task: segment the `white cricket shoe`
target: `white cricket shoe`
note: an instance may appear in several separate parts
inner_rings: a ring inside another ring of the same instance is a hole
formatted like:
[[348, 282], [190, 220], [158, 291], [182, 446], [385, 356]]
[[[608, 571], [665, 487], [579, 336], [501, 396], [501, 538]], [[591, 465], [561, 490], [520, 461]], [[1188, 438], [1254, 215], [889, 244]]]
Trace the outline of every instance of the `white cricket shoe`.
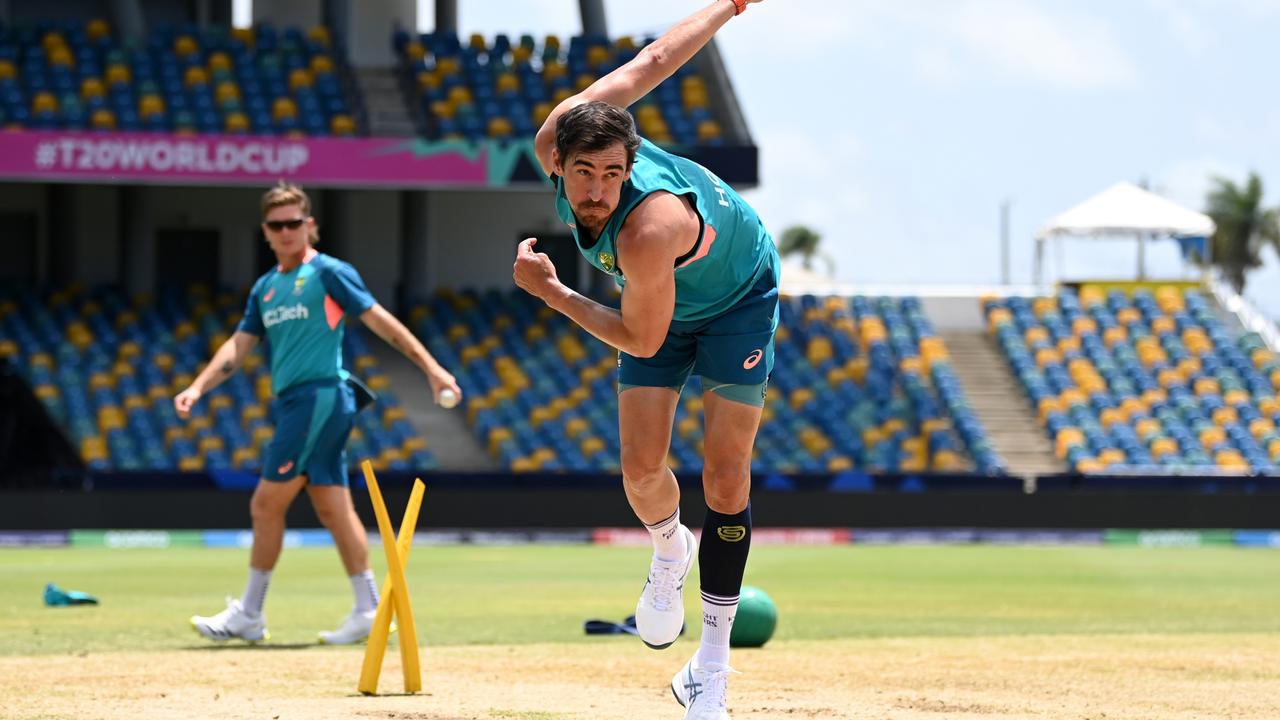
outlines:
[[737, 673], [728, 666], [710, 663], [702, 667], [695, 666], [696, 655], [672, 678], [671, 688], [676, 699], [686, 710], [684, 720], [731, 720], [726, 708], [727, 698], [727, 683], [729, 675]]
[[684, 533], [686, 541], [686, 554], [683, 559], [672, 562], [664, 561], [654, 557], [651, 562], [648, 578], [637, 605], [636, 614], [637, 631], [643, 642], [652, 649], [663, 649], [671, 645], [679, 636], [684, 626], [684, 610], [682, 592], [697, 553], [697, 541], [692, 532], [681, 524], [680, 531]]
[[337, 630], [318, 633], [321, 644], [338, 645], [344, 645], [358, 643], [367, 639], [371, 631], [377, 610], [364, 612], [353, 610], [344, 620], [341, 626]]
[[240, 600], [227, 597], [227, 609], [211, 617], [191, 616], [190, 622], [194, 629], [208, 639], [221, 642], [236, 638], [251, 642], [258, 642], [269, 638], [265, 623], [265, 613], [251, 617], [244, 609]]

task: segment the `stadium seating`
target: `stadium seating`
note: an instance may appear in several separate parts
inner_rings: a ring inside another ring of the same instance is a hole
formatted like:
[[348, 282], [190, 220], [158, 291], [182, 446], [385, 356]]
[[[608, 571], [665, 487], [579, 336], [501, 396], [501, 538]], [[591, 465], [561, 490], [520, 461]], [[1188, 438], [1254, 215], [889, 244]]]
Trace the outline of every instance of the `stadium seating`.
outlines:
[[[455, 32], [439, 32], [414, 36], [403, 30], [395, 32], [393, 41], [409, 96], [417, 98], [425, 125], [421, 129], [428, 139], [462, 140], [497, 139], [532, 136], [557, 104], [637, 55], [641, 48], [632, 37], [573, 36], [564, 50], [557, 35], [548, 35], [540, 46], [531, 34], [522, 35], [514, 45], [507, 35], [497, 35], [491, 44], [481, 35], [471, 35], [465, 45]], [[723, 145], [724, 131], [712, 112], [706, 81], [688, 64], [631, 108], [642, 134], [658, 144]]]
[[1233, 338], [1200, 292], [1167, 286], [1132, 293], [1086, 286], [1077, 294], [1064, 289], [1055, 297], [985, 299], [984, 308], [989, 330], [999, 343], [1061, 459], [1081, 473], [1175, 474], [1179, 473], [1275, 473], [1280, 459], [1280, 400], [1280, 361], [1253, 332]]
[[[50, 413], [65, 430], [91, 470], [260, 470], [263, 449], [274, 433], [269, 418], [270, 379], [263, 351], [252, 353], [238, 373], [202, 400], [187, 421], [177, 418], [172, 397], [187, 386], [203, 364], [234, 328], [242, 313], [243, 293], [213, 293], [201, 288], [164, 292], [157, 298], [127, 298], [114, 289], [85, 290], [73, 287], [41, 295], [16, 290], [0, 293], [0, 355], [13, 361]], [[358, 331], [348, 326], [350, 368], [379, 393], [379, 403], [359, 414], [347, 451], [352, 463], [370, 457], [380, 469], [429, 470], [437, 465], [422, 438], [416, 435]]]
[[[896, 472], [961, 471], [1001, 472], [1003, 467], [964, 398], [942, 345], [914, 300], [804, 297], [783, 300], [773, 385], [769, 393], [753, 465], [755, 472], [822, 472], [858, 469]], [[518, 289], [510, 292], [444, 292], [411, 313], [410, 324], [445, 365], [453, 369], [467, 399], [467, 419], [478, 439], [503, 466], [515, 471], [618, 471], [616, 353]], [[695, 379], [683, 394], [675, 417], [669, 462], [676, 470], [700, 471], [703, 443], [700, 387]]]
[[10, 128], [248, 134], [298, 136], [353, 135], [356, 131], [352, 108], [342, 82], [343, 53], [322, 25], [303, 32], [293, 27], [280, 32], [269, 25], [230, 30], [224, 27], [161, 26], [146, 39], [118, 39], [104, 20], [84, 22], [68, 21], [9, 27], [0, 24], [0, 124]]

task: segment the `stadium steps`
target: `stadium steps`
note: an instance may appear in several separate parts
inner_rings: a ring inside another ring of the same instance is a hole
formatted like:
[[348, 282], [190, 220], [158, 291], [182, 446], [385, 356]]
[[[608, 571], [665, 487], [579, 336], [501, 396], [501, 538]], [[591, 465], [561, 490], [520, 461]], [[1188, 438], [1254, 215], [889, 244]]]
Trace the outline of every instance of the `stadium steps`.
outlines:
[[1065, 468], [1054, 455], [1052, 446], [1041, 430], [1036, 419], [998, 349], [982, 331], [951, 331], [940, 333], [951, 357], [953, 370], [963, 386], [971, 406], [986, 430], [996, 451], [1006, 463], [1010, 473], [1017, 475], [1035, 475], [1064, 472]]
[[362, 68], [355, 72], [356, 82], [364, 99], [370, 135], [377, 137], [414, 137], [417, 133], [414, 122], [406, 107], [406, 102], [393, 68]]
[[454, 410], [446, 410], [434, 404], [429, 385], [422, 373], [397, 351], [381, 342], [374, 340], [369, 343], [371, 351], [377, 359], [382, 372], [390, 378], [392, 388], [399, 399], [409, 421], [421, 436], [426, 439], [429, 450], [438, 462], [438, 469], [445, 471], [496, 471], [501, 469], [499, 464], [487, 454], [465, 424], [465, 402]]

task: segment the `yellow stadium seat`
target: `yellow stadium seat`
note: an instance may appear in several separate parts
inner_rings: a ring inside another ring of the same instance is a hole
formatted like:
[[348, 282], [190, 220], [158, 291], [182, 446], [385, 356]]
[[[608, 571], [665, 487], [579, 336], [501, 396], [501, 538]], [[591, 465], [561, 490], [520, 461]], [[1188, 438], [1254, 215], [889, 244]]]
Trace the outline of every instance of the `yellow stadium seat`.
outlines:
[[192, 66], [187, 68], [184, 74], [184, 85], [189, 88], [199, 85], [206, 85], [209, 80], [208, 72], [203, 67], [197, 66]]
[[1084, 437], [1082, 432], [1078, 428], [1068, 427], [1059, 431], [1055, 438], [1055, 455], [1061, 460], [1066, 458], [1067, 451], [1070, 447], [1084, 445]]
[[317, 25], [308, 29], [307, 34], [308, 40], [315, 42], [327, 48], [331, 46], [331, 40], [329, 31], [327, 27], [322, 25]]
[[1216, 379], [1209, 377], [1201, 377], [1195, 381], [1193, 388], [1195, 393], [1199, 396], [1212, 395], [1216, 395], [1220, 394], [1220, 386]]
[[1223, 401], [1227, 406], [1237, 407], [1243, 404], [1250, 404], [1252, 397], [1248, 391], [1241, 389], [1234, 389], [1226, 391], [1223, 395]]
[[526, 46], [520, 45], [512, 48], [512, 60], [516, 65], [528, 62], [532, 56], [532, 50]]
[[241, 92], [239, 87], [235, 82], [229, 81], [225, 81], [218, 84], [215, 90], [215, 96], [216, 102], [220, 105], [232, 101], [239, 101], [241, 98]]
[[163, 100], [159, 95], [145, 95], [139, 101], [139, 115], [144, 119], [154, 116], [163, 116], [165, 112], [165, 108]]
[[498, 93], [509, 92], [518, 92], [520, 89], [520, 84], [517, 76], [513, 73], [507, 72], [497, 76], [495, 83], [495, 88]]
[[720, 124], [714, 120], [708, 119], [699, 123], [697, 131], [699, 140], [702, 141], [719, 140], [724, 135]]
[[1165, 315], [1161, 315], [1153, 318], [1150, 327], [1152, 333], [1158, 336], [1163, 336], [1175, 332], [1176, 328], [1176, 324], [1172, 317]]
[[98, 409], [97, 415], [98, 427], [103, 433], [124, 427], [126, 419], [122, 409], [116, 406], [103, 406]]
[[1023, 335], [1024, 342], [1030, 347], [1039, 342], [1048, 342], [1050, 337], [1047, 329], [1041, 326], [1033, 326], [1026, 329]]
[[297, 118], [297, 109], [296, 105], [292, 99], [287, 97], [279, 97], [272, 103], [272, 112], [273, 120], [279, 121], [285, 118]]
[[441, 75], [454, 75], [459, 73], [461, 69], [461, 65], [459, 59], [455, 57], [450, 56], [437, 59], [436, 68]]
[[1275, 423], [1269, 418], [1258, 418], [1249, 423], [1249, 430], [1251, 434], [1255, 439], [1261, 441], [1267, 435], [1275, 430]]
[[1239, 422], [1238, 414], [1234, 407], [1220, 407], [1213, 411], [1212, 416], [1213, 422], [1220, 427]]
[[1176, 441], [1168, 437], [1161, 437], [1152, 441], [1149, 449], [1153, 458], [1158, 460], [1166, 456], [1173, 455], [1177, 455], [1179, 451]]
[[60, 46], [48, 52], [48, 61], [51, 66], [62, 68], [70, 68], [74, 66], [74, 57], [69, 49], [65, 46]]
[[468, 88], [463, 86], [456, 86], [451, 88], [447, 96], [447, 100], [456, 108], [463, 105], [471, 104], [473, 100], [472, 94]]
[[351, 136], [355, 134], [355, 124], [353, 119], [347, 115], [338, 114], [333, 116], [330, 122], [330, 130], [333, 135], [338, 136]]
[[1104, 465], [1116, 465], [1125, 463], [1127, 458], [1123, 451], [1115, 448], [1108, 448], [1101, 451], [1096, 459]]
[[1035, 353], [1035, 359], [1038, 367], [1042, 369], [1051, 364], [1060, 364], [1062, 359], [1055, 349], [1049, 348], [1043, 348]]
[[1272, 461], [1280, 461], [1280, 438], [1276, 438], [1268, 441], [1267, 450], [1269, 457]]
[[95, 41], [109, 36], [111, 32], [109, 23], [105, 20], [100, 18], [95, 18], [86, 23], [86, 35], [90, 41]]
[[588, 73], [578, 74], [574, 84], [575, 91], [580, 93], [584, 91], [594, 83], [597, 78], [593, 75]]
[[943, 472], [963, 470], [966, 466], [965, 462], [960, 454], [950, 450], [943, 449], [934, 454], [932, 465], [932, 470]]
[[105, 440], [99, 436], [90, 436], [82, 439], [81, 444], [81, 456], [85, 461], [104, 460], [109, 458]]
[[994, 334], [998, 328], [1012, 322], [1012, 314], [1005, 308], [994, 308], [987, 314], [987, 329], [990, 334]]
[[223, 71], [231, 71], [233, 68], [233, 64], [229, 55], [221, 51], [210, 54], [207, 63], [210, 74]]
[[289, 73], [289, 86], [291, 91], [296, 92], [302, 88], [309, 88], [313, 86], [313, 79], [310, 72], [306, 69], [302, 68], [296, 68]]
[[241, 112], [229, 113], [225, 118], [224, 123], [224, 130], [229, 133], [248, 132], [250, 126], [250, 122], [248, 116]]
[[1097, 323], [1091, 318], [1082, 316], [1076, 318], [1072, 324], [1072, 331], [1074, 335], [1079, 336], [1087, 334], [1097, 334]]
[[250, 27], [237, 27], [232, 29], [231, 33], [233, 37], [251, 47], [256, 43], [256, 37], [254, 28]]
[[1198, 438], [1202, 446], [1207, 449], [1226, 443], [1226, 434], [1220, 426], [1212, 426], [1206, 427], [1199, 432]]
[[488, 126], [488, 136], [492, 138], [508, 138], [512, 136], [514, 129], [510, 120], [504, 117], [495, 117], [490, 119]]
[[7, 59], [0, 59], [0, 80], [7, 80], [16, 79], [18, 75], [18, 70], [16, 65], [11, 61]]
[[311, 58], [309, 65], [310, 71], [313, 76], [318, 75], [328, 75], [332, 73], [334, 69], [334, 63], [330, 57], [326, 55], [316, 55]]
[[180, 58], [195, 54], [199, 52], [199, 46], [195, 39], [187, 35], [182, 35], [175, 38], [173, 48], [174, 53]]
[[49, 112], [54, 113], [58, 112], [59, 106], [56, 97], [49, 91], [35, 93], [32, 102], [32, 113], [40, 113]]

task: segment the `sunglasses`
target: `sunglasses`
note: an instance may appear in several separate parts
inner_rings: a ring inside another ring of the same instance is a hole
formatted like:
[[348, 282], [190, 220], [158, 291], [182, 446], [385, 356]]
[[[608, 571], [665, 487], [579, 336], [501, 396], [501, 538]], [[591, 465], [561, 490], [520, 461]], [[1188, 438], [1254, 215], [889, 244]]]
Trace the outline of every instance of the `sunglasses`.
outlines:
[[268, 229], [275, 232], [279, 232], [285, 229], [296, 230], [305, 223], [307, 218], [296, 218], [287, 220], [277, 220], [265, 221], [264, 224]]

